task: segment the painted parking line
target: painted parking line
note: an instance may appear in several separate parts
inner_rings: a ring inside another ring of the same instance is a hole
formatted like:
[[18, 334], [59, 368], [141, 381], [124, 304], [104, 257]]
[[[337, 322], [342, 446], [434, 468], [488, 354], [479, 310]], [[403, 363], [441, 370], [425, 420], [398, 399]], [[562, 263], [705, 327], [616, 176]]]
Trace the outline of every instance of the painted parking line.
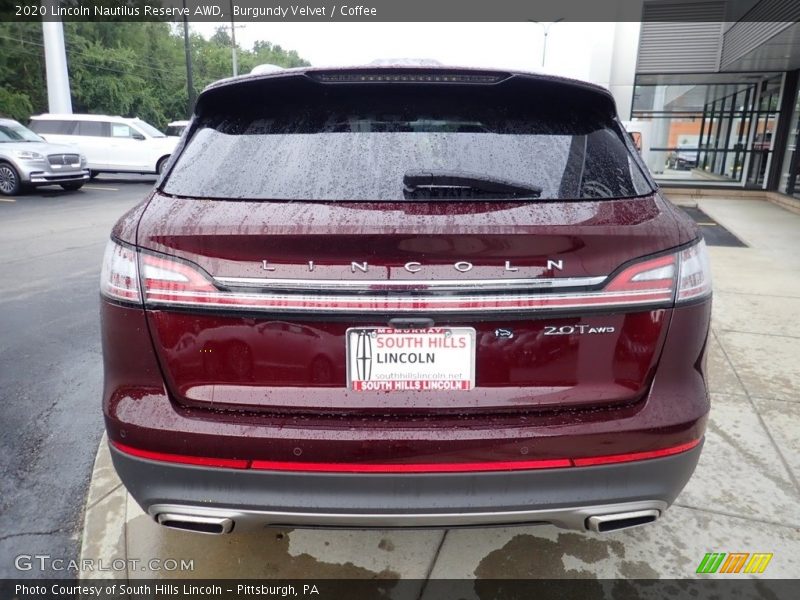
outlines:
[[84, 185], [83, 188], [86, 189], [100, 190], [107, 191], [119, 191], [119, 188], [107, 187], [92, 186], [88, 185]]
[[16, 202], [16, 199], [12, 198], [0, 198], [0, 201], [5, 202]]

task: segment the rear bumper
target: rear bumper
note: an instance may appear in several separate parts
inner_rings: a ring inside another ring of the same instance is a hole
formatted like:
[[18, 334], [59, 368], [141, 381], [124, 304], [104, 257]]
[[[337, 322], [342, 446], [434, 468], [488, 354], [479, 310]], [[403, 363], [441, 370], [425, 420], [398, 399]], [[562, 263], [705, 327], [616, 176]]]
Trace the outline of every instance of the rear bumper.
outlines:
[[703, 444], [672, 456], [626, 463], [572, 468], [492, 472], [373, 474], [262, 471], [215, 468], [161, 462], [130, 456], [111, 446], [112, 460], [123, 482], [141, 507], [158, 521], [183, 516], [217, 519], [235, 532], [261, 529], [266, 526], [334, 527], [442, 527], [547, 523], [574, 530], [597, 529], [597, 515], [650, 512], [657, 518], [673, 502], [693, 473]]

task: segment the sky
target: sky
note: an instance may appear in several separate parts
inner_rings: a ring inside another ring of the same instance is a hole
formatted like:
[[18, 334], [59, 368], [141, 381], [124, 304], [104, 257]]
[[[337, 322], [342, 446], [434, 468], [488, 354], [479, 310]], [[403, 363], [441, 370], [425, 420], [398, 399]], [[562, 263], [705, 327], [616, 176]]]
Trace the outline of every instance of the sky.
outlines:
[[[529, 70], [542, 70], [543, 26], [533, 22], [515, 23], [299, 23], [284, 22], [237, 24], [236, 35], [238, 44], [248, 49], [258, 39], [281, 45], [285, 49], [293, 49], [315, 66], [332, 66], [364, 64], [376, 59], [421, 58], [435, 59], [449, 65]], [[545, 71], [581, 79], [591, 79], [593, 48], [609, 35], [613, 35], [613, 23], [569, 23], [561, 22], [550, 25]], [[213, 34], [219, 23], [191, 23], [192, 29], [207, 37]]]

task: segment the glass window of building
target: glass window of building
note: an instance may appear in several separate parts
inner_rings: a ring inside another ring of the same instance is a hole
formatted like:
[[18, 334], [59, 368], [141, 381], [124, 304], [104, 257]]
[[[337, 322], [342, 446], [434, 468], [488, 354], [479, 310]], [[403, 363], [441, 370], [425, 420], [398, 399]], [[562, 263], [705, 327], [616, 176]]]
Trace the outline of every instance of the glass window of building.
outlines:
[[695, 83], [687, 76], [675, 77], [679, 81], [649, 84], [645, 78], [637, 77], [633, 105], [633, 120], [649, 122], [650, 148], [645, 160], [657, 180], [665, 184], [726, 185], [761, 189], [765, 186], [773, 151], [773, 138], [779, 115], [782, 75], [766, 75], [750, 76], [742, 81], [723, 81], [711, 83]]
[[800, 155], [796, 151], [798, 140], [800, 140], [800, 89], [798, 89], [796, 94], [790, 121], [785, 153], [781, 165], [781, 171], [778, 186], [778, 190], [787, 194], [793, 195], [800, 198], [800, 182], [798, 176], [798, 170], [800, 170]]

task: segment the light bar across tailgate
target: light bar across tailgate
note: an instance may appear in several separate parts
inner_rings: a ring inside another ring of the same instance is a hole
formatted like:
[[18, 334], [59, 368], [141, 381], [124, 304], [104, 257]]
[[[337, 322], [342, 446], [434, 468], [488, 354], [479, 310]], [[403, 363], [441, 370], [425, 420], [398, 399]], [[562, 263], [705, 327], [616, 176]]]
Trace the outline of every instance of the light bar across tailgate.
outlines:
[[[444, 313], [586, 310], [637, 306], [668, 307], [676, 301], [685, 302], [709, 295], [711, 288], [705, 245], [702, 241], [674, 253], [643, 259], [626, 267], [598, 289], [576, 290], [574, 277], [561, 289], [556, 280], [543, 292], [534, 285], [504, 286], [505, 292], [486, 291], [486, 281], [472, 288], [469, 280], [460, 281], [460, 290], [449, 281], [446, 291], [436, 291], [436, 282], [430, 282], [431, 293], [395, 291], [347, 293], [339, 293], [339, 282], [332, 282], [330, 291], [324, 288], [320, 280], [314, 280], [314, 293], [265, 288], [224, 286], [192, 263], [147, 251], [139, 251], [111, 240], [106, 251], [101, 288], [107, 298], [122, 302], [141, 301], [149, 308], [189, 308], [280, 313]], [[594, 284], [599, 278], [586, 278]]]

